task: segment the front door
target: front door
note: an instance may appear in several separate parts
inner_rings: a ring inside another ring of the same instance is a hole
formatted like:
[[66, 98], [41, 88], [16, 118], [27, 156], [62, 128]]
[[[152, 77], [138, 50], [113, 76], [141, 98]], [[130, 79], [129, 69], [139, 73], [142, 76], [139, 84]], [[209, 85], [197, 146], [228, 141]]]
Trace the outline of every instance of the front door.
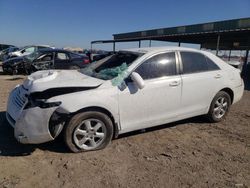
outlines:
[[180, 76], [177, 74], [176, 63], [176, 57], [175, 52], [170, 52], [166, 53], [162, 53], [154, 56], [150, 58], [137, 67], [134, 71], [138, 73], [144, 79], [145, 83], [145, 87], [140, 90], [132, 81], [128, 81], [126, 89], [119, 91], [119, 109], [120, 115], [121, 133], [158, 125], [169, 122], [174, 119], [178, 119], [178, 111], [180, 107], [181, 93], [181, 89], [182, 85]]
[[53, 66], [53, 58], [54, 54], [51, 52], [48, 53], [46, 53], [41, 55], [36, 59], [34, 60], [32, 64], [35, 68], [37, 70], [46, 70], [55, 68]]

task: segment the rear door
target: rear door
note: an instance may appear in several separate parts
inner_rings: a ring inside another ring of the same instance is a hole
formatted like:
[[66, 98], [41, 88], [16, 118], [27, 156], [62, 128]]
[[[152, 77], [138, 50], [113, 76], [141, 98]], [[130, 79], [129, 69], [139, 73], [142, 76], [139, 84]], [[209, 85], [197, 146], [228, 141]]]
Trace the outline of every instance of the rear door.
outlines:
[[180, 115], [188, 117], [204, 114], [209, 106], [214, 96], [221, 86], [221, 80], [222, 76], [220, 68], [206, 56], [200, 53], [196, 52], [185, 51], [181, 51], [179, 54], [181, 60], [182, 74], [181, 76], [183, 85], [182, 90], [182, 94], [181, 105], [182, 107]]
[[145, 87], [141, 90], [131, 81], [127, 81], [127, 87], [123, 90], [119, 91], [119, 98], [120, 120], [122, 131], [120, 132], [125, 132], [134, 130], [158, 125], [171, 121], [171, 119], [177, 118], [179, 107], [180, 109], [181, 91], [181, 79], [177, 72], [176, 63], [176, 59], [175, 52], [168, 52], [166, 53], [158, 54], [152, 57], [145, 61], [134, 70], [134, 72], [138, 72], [145, 82]]
[[63, 52], [56, 52], [55, 55], [55, 59], [54, 63], [55, 69], [68, 69], [70, 65], [70, 58], [68, 54], [69, 53]]

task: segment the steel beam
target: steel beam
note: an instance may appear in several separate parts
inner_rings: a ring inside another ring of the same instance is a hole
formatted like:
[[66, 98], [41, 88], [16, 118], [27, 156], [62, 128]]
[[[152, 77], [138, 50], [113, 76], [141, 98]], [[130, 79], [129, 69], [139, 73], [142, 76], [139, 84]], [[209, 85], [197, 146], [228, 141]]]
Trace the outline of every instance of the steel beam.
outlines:
[[230, 61], [231, 55], [231, 48], [229, 51], [228, 61]]
[[115, 52], [115, 47], [116, 49], [115, 45], [115, 42], [113, 42], [113, 52]]
[[217, 57], [218, 55], [220, 42], [220, 35], [218, 35], [217, 39], [216, 52]]

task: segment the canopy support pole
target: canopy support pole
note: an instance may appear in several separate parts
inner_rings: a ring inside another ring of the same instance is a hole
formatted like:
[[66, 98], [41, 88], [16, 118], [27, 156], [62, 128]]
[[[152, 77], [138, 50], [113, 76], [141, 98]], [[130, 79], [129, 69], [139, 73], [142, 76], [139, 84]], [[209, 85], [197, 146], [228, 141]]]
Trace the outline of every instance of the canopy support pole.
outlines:
[[219, 50], [220, 39], [220, 35], [218, 35], [217, 40], [216, 53], [217, 57], [218, 56]]

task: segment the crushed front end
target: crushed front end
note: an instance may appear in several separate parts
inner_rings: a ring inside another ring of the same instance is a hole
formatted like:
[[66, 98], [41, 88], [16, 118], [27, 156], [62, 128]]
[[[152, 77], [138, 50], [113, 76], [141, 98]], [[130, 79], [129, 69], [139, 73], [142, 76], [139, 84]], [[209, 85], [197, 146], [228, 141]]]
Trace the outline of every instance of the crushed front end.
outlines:
[[17, 85], [12, 91], [9, 96], [7, 108], [6, 117], [8, 121], [14, 129], [14, 133], [15, 137], [20, 143], [28, 144], [34, 144], [43, 143], [54, 139], [49, 130], [49, 122], [52, 115], [56, 109], [61, 103], [56, 103], [52, 104], [45, 101], [40, 100], [32, 99], [27, 87], [26, 89], [24, 85]]

